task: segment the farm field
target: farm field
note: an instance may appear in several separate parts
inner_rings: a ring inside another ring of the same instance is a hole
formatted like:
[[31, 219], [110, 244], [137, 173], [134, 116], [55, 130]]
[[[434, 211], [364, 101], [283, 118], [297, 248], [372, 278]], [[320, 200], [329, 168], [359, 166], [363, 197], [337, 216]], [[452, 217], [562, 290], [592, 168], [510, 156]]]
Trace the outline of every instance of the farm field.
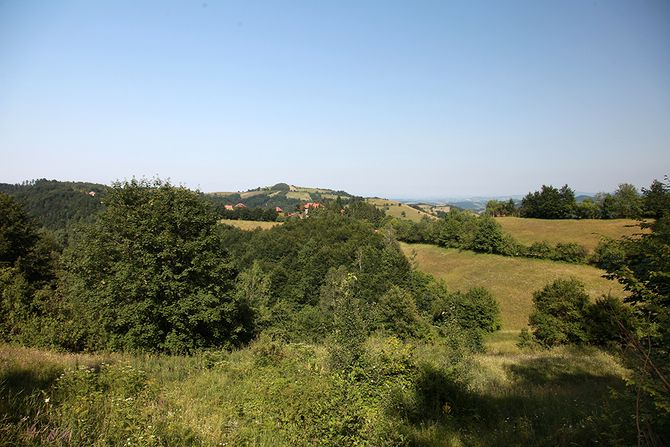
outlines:
[[412, 244], [400, 243], [402, 250], [410, 259], [416, 254], [414, 260], [420, 270], [445, 280], [450, 289], [463, 290], [479, 286], [488, 288], [499, 302], [502, 314], [502, 327], [506, 330], [519, 330], [525, 327], [532, 308], [532, 294], [557, 278], [574, 277], [585, 283], [587, 291], [593, 300], [604, 294], [610, 293], [614, 296], [623, 297], [623, 289], [619, 284], [602, 277], [603, 271], [589, 265], [580, 265], [537, 259], [507, 257], [448, 249], [426, 244]]
[[281, 222], [269, 222], [259, 221], [239, 220], [221, 219], [219, 222], [223, 224], [234, 226], [244, 230], [250, 231], [254, 230], [258, 228], [265, 230], [281, 224]]
[[535, 242], [547, 241], [551, 244], [573, 242], [584, 246], [587, 250], [593, 251], [603, 236], [618, 239], [624, 236], [633, 236], [642, 232], [638, 221], [630, 219], [591, 219], [571, 220], [537, 219], [513, 217], [497, 217], [496, 219], [502, 226], [504, 230], [508, 232], [517, 240], [525, 245], [529, 245]]
[[[436, 217], [431, 214], [418, 210], [400, 202], [386, 199], [372, 198], [367, 198], [366, 201], [371, 204], [375, 205], [377, 208], [385, 210], [386, 215], [393, 217], [410, 220], [418, 223], [424, 216], [433, 219]], [[403, 211], [405, 212], [405, 216], [402, 215]], [[388, 206], [388, 210], [384, 209]]]

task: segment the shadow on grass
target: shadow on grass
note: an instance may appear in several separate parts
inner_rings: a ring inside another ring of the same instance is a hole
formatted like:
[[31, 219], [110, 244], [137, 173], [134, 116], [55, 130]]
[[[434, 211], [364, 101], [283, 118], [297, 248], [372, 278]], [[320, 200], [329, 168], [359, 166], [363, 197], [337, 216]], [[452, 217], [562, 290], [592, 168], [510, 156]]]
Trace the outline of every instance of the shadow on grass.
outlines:
[[424, 368], [413, 389], [395, 408], [399, 409], [399, 416], [407, 423], [413, 445], [422, 446], [443, 445], [420, 434], [430, 426], [436, 433], [456, 433], [465, 445], [538, 445], [565, 446], [572, 445], [635, 445], [635, 426], [630, 417], [635, 408], [630, 408], [627, 400], [614, 398], [625, 386], [621, 378], [613, 374], [597, 374], [576, 363], [578, 358], [535, 358], [509, 366], [509, 371], [513, 379], [512, 384], [491, 389], [484, 393], [473, 392], [438, 370]]
[[5, 420], [14, 421], [18, 421], [22, 417], [32, 412], [35, 402], [39, 397], [36, 396], [40, 390], [46, 390], [55, 382], [62, 370], [61, 368], [50, 367], [34, 370], [11, 365], [0, 370], [0, 417]]

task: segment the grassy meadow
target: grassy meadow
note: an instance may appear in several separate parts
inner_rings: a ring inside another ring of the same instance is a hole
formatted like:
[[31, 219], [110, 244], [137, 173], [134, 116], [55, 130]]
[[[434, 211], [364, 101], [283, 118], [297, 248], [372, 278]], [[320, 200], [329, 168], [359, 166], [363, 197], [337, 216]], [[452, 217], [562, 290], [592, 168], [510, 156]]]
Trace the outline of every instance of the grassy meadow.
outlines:
[[512, 235], [516, 240], [525, 245], [529, 245], [535, 242], [546, 241], [553, 245], [557, 243], [577, 243], [583, 246], [589, 251], [595, 249], [602, 237], [618, 239], [624, 236], [633, 236], [642, 232], [638, 221], [630, 219], [583, 219], [579, 220], [563, 219], [537, 219], [513, 217], [497, 217], [496, 219], [502, 226], [504, 230]]
[[593, 349], [561, 348], [545, 351], [521, 352], [510, 343], [516, 332], [494, 333], [487, 342], [488, 351], [459, 362], [445, 347], [402, 342], [396, 338], [370, 337], [365, 346], [365, 368], [346, 376], [329, 369], [327, 348], [316, 345], [278, 343], [264, 337], [238, 352], [212, 351], [190, 357], [159, 355], [72, 355], [0, 344], [0, 445], [39, 445], [230, 446], [270, 446], [349, 445], [396, 446], [585, 445], [599, 439], [604, 445], [630, 438], [632, 426], [625, 421], [629, 404], [612, 399], [611, 393], [623, 389], [626, 372], [609, 355]]
[[[367, 198], [366, 201], [371, 204], [375, 205], [376, 207], [385, 211], [386, 215], [393, 217], [410, 220], [418, 223], [422, 218], [427, 217], [432, 219], [436, 218], [433, 215], [423, 211], [418, 210], [400, 202], [385, 199], [375, 198]], [[403, 211], [406, 215], [402, 215]]]
[[509, 257], [443, 248], [434, 245], [401, 243], [402, 250], [409, 258], [413, 259], [419, 269], [436, 277], [444, 279], [451, 289], [464, 290], [474, 287], [487, 287], [499, 302], [501, 307], [503, 329], [516, 330], [526, 327], [528, 318], [532, 309], [532, 293], [540, 289], [553, 280], [572, 276], [585, 283], [587, 292], [594, 299], [604, 294], [610, 293], [615, 296], [623, 296], [623, 290], [618, 283], [602, 278], [604, 272], [592, 266], [565, 263], [539, 259]]
[[243, 230], [250, 231], [254, 230], [258, 228], [265, 230], [281, 224], [281, 222], [250, 221], [248, 220], [239, 220], [223, 219], [218, 222], [228, 225], [234, 226]]

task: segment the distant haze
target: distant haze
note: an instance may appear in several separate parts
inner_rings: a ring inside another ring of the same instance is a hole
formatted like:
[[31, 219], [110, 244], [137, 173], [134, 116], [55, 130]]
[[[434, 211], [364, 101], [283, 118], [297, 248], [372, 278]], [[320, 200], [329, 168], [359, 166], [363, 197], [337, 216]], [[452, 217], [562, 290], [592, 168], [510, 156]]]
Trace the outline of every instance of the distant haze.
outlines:
[[0, 183], [45, 178], [109, 183], [116, 179], [157, 175], [205, 191], [243, 190], [281, 182], [345, 190], [356, 195], [408, 198], [522, 195], [545, 184], [568, 185], [579, 191], [611, 191], [625, 181], [641, 187], [670, 173], [670, 3], [664, 0], [587, 2], [580, 0], [541, 3], [535, 0], [438, 2], [338, 1], [257, 2], [195, 1], [23, 1], [0, 1]]

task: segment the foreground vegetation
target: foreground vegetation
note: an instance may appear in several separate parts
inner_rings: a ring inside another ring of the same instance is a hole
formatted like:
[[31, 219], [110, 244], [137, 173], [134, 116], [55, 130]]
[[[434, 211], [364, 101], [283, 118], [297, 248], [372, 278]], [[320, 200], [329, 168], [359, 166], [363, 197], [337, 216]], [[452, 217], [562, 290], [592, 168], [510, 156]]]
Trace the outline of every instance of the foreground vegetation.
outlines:
[[[596, 270], [588, 266], [456, 251], [465, 247], [491, 254], [519, 248], [492, 218], [450, 212], [434, 222], [424, 219], [417, 224], [388, 221], [377, 207], [357, 200], [345, 204], [337, 198], [306, 216], [260, 232], [220, 224], [212, 203], [200, 194], [160, 181], [135, 180], [114, 185], [107, 192], [104, 209], [56, 243], [47, 230], [40, 230], [16, 200], [0, 193], [0, 440], [10, 445], [429, 445], [632, 445], [662, 445], [670, 431], [668, 275], [670, 218], [664, 213], [651, 224], [649, 233], [596, 249], [609, 277], [624, 286], [625, 298], [591, 296]], [[499, 298], [481, 284], [460, 290], [420, 269], [448, 276], [465, 262], [445, 263], [452, 253], [469, 256], [470, 273], [460, 273], [468, 282], [485, 276], [491, 289], [511, 278], [518, 289]], [[402, 231], [411, 238], [414, 227], [446, 247], [399, 245], [395, 237]], [[517, 310], [519, 289], [532, 294], [532, 306]], [[571, 254], [572, 246], [549, 247], [553, 256]], [[575, 269], [550, 275], [546, 273], [558, 265]], [[529, 247], [529, 253], [548, 248], [541, 244]], [[414, 248], [426, 249], [423, 258]]]
[[367, 341], [361, 362], [347, 374], [331, 369], [326, 348], [317, 345], [285, 344], [263, 338], [236, 352], [214, 351], [189, 357], [112, 354], [108, 355], [74, 355], [7, 346], [0, 347], [0, 412], [0, 437], [9, 445], [253, 445], [257, 446], [346, 445], [402, 446], [501, 445], [560, 445], [587, 444], [596, 439], [611, 445], [631, 438], [633, 427], [624, 420], [628, 403], [623, 399], [612, 399], [611, 393], [623, 391], [626, 372], [608, 355], [592, 350], [564, 348], [532, 353], [496, 351], [497, 341], [490, 342], [490, 352], [468, 359], [454, 345], [406, 343], [394, 338], [373, 337]]

